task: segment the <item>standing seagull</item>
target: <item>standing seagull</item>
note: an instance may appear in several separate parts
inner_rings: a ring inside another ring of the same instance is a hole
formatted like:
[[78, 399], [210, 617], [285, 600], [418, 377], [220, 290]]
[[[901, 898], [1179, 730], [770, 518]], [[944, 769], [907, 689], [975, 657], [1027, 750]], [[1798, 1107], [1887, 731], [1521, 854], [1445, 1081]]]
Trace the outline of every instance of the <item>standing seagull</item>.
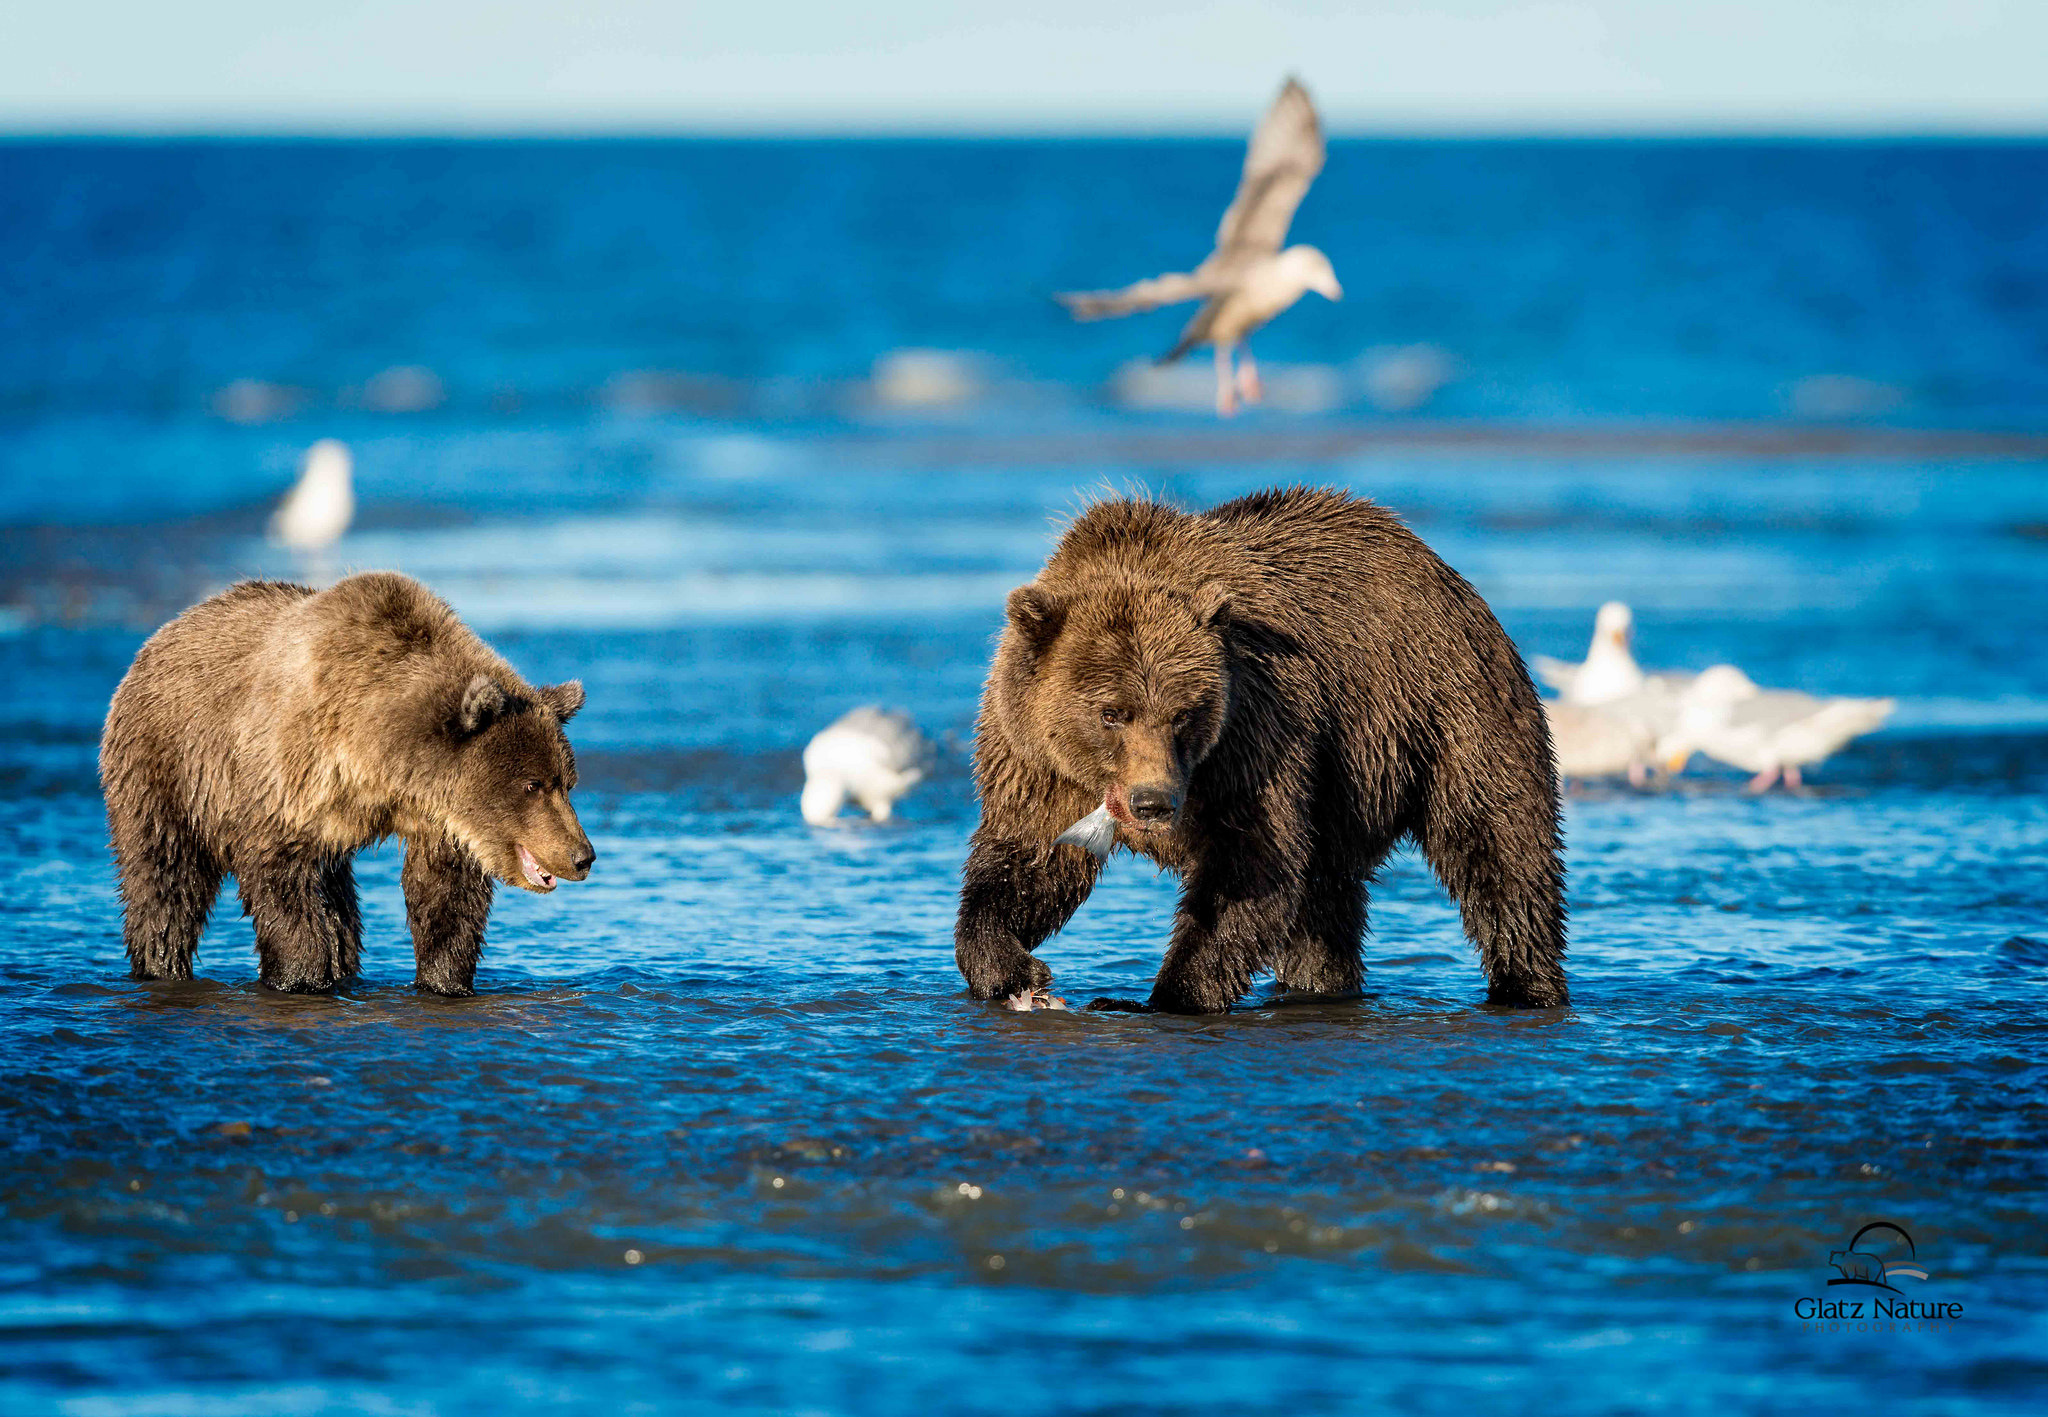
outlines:
[[1587, 658], [1579, 664], [1542, 655], [1531, 656], [1530, 665], [1535, 675], [1560, 693], [1565, 702], [1593, 706], [1633, 695], [1644, 689], [1647, 678], [1632, 654], [1633, 618], [1629, 605], [1612, 600], [1599, 607]]
[[1311, 245], [1281, 246], [1295, 212], [1324, 162], [1325, 144], [1313, 103], [1303, 85], [1290, 77], [1251, 138], [1239, 187], [1219, 226], [1213, 251], [1190, 273], [1165, 273], [1118, 290], [1061, 294], [1058, 298], [1078, 320], [1113, 317], [1202, 298], [1205, 302], [1160, 363], [1173, 363], [1198, 344], [1210, 343], [1215, 351], [1218, 413], [1227, 417], [1236, 412], [1238, 398], [1254, 404], [1263, 394], [1249, 347], [1233, 373], [1233, 353], [1254, 332], [1312, 289], [1335, 302], [1343, 294], [1327, 256]]
[[1625, 775], [1632, 786], [1645, 787], [1659, 740], [1657, 729], [1645, 715], [1635, 712], [1627, 699], [1593, 706], [1565, 700], [1541, 700], [1550, 727], [1557, 775], [1560, 780], [1583, 780]]
[[269, 523], [270, 539], [298, 553], [315, 554], [325, 550], [345, 533], [354, 517], [355, 499], [352, 488], [352, 458], [346, 445], [335, 439], [320, 439], [308, 449], [302, 462], [300, 478], [275, 511]]
[[1718, 665], [1703, 671], [1686, 691], [1677, 726], [1660, 741], [1656, 750], [1673, 772], [1681, 769], [1694, 751], [1754, 774], [1747, 790], [1761, 794], [1780, 778], [1795, 792], [1803, 786], [1801, 769], [1823, 761], [1854, 738], [1877, 730], [1891, 714], [1896, 702], [1889, 698], [1823, 698], [1796, 691], [1762, 689], [1734, 666]]

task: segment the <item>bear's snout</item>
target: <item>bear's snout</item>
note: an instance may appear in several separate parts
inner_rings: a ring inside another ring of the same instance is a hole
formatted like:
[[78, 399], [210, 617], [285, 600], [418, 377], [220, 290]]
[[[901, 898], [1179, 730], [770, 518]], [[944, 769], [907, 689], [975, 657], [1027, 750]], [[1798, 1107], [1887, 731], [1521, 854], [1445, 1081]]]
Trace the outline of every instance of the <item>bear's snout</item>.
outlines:
[[514, 849], [519, 853], [523, 884], [546, 894], [560, 881], [581, 881], [587, 878], [597, 853], [565, 799], [553, 803], [543, 800], [527, 818]]
[[1166, 787], [1148, 785], [1131, 788], [1128, 795], [1131, 816], [1141, 825], [1156, 827], [1170, 824], [1178, 814], [1180, 802], [1178, 793]]
[[572, 848], [568, 856], [569, 868], [561, 873], [563, 879], [578, 881], [585, 880], [595, 859], [595, 852], [586, 837], [580, 845]]
[[564, 845], [557, 847], [555, 852], [551, 853], [561, 865], [557, 872], [561, 879], [575, 881], [586, 879], [595, 860], [595, 852], [587, 836], [577, 830]]

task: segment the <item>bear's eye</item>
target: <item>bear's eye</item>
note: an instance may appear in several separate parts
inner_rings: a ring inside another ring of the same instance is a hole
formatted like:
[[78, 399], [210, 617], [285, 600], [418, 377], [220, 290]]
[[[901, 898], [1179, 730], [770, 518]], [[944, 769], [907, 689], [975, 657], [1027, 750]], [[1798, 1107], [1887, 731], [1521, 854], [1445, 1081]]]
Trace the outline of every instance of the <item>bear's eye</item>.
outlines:
[[1122, 726], [1127, 721], [1127, 716], [1122, 711], [1115, 708], [1104, 708], [1101, 712], [1102, 721], [1105, 726], [1114, 728]]
[[1173, 718], [1172, 723], [1175, 730], [1184, 729], [1188, 724], [1192, 716], [1190, 712], [1185, 710], [1176, 713]]
[[523, 785], [523, 789], [527, 795], [533, 795], [537, 794], [542, 790], [543, 784], [537, 780], [527, 780]]

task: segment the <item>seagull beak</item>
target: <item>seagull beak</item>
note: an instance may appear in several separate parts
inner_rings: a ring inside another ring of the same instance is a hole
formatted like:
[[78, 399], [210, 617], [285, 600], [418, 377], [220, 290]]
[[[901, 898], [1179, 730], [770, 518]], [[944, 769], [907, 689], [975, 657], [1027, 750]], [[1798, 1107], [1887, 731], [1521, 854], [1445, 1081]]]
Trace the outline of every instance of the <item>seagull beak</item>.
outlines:
[[1691, 756], [1690, 752], [1677, 752], [1669, 755], [1665, 763], [1665, 770], [1674, 774], [1684, 770]]

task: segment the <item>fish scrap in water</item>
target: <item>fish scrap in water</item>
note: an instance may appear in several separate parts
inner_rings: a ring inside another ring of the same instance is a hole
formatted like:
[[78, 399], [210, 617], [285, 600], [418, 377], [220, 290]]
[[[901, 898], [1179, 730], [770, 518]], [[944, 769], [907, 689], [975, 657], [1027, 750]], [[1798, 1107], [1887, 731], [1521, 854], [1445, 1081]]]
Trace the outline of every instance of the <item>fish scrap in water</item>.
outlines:
[[1055, 844], [1069, 844], [1079, 846], [1093, 854], [1099, 861], [1106, 861], [1114, 843], [1116, 820], [1105, 803], [1093, 812], [1076, 822], [1055, 838]]
[[1027, 1012], [1037, 1008], [1049, 1010], [1065, 1011], [1069, 1008], [1064, 1000], [1053, 995], [1046, 989], [1038, 989], [1019, 992], [1007, 997], [1004, 1002], [1008, 1008], [1014, 1011]]

